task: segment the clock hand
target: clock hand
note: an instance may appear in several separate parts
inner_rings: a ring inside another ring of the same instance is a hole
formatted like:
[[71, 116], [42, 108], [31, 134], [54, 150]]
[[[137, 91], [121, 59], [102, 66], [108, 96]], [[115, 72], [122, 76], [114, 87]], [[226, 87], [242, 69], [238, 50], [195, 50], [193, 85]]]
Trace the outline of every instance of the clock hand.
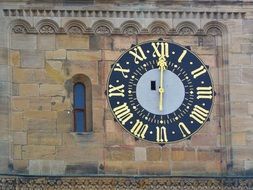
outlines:
[[159, 66], [160, 72], [160, 84], [159, 91], [160, 95], [159, 102], [159, 110], [162, 111], [163, 109], [163, 94], [165, 91], [163, 87], [163, 72], [167, 66], [167, 64], [165, 60], [164, 56], [161, 56], [159, 59], [159, 60], [157, 64]]

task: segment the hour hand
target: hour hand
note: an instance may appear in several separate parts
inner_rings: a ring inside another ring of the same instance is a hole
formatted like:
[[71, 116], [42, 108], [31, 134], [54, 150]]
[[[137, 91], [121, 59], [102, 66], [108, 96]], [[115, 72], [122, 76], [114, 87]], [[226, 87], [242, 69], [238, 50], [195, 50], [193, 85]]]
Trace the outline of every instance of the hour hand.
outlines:
[[163, 109], [163, 94], [165, 90], [163, 87], [163, 72], [167, 66], [167, 64], [165, 60], [164, 56], [161, 56], [159, 59], [158, 63], [157, 64], [158, 68], [159, 66], [160, 72], [160, 80], [159, 95], [160, 93], [159, 102], [159, 110], [162, 111]]

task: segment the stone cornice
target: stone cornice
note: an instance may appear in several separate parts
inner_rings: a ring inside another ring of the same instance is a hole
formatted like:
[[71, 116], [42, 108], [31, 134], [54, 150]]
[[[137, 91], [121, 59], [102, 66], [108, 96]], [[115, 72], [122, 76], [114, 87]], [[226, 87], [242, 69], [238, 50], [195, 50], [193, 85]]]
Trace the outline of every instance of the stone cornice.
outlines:
[[216, 178], [214, 177], [155, 177], [157, 176], [149, 177], [119, 177], [115, 176], [105, 177], [98, 176], [88, 177], [59, 177], [55, 176], [47, 177], [40, 177], [18, 176], [0, 176], [0, 189], [53, 189], [57, 190], [64, 189], [76, 189], [99, 190], [103, 189], [118, 190], [122, 190], [126, 189], [131, 190], [143, 189], [170, 190], [180, 190], [184, 189], [187, 190], [198, 189], [209, 190], [213, 189], [218, 190], [230, 190], [234, 189], [239, 190], [248, 190], [252, 189], [253, 185], [253, 178], [233, 177]]
[[129, 10], [109, 9], [105, 10], [101, 9], [60, 9], [54, 9], [34, 8], [30, 8], [18, 9], [12, 8], [14, 9], [3, 9], [3, 15], [7, 17], [80, 17], [111, 18], [142, 18], [165, 19], [170, 18], [177, 19], [175, 18], [184, 19], [194, 18], [213, 19], [240, 19], [245, 18], [246, 12], [242, 11], [225, 11], [197, 10], [188, 10], [190, 11], [184, 10], [148, 10], [150, 9], [142, 10], [132, 10], [134, 9]]

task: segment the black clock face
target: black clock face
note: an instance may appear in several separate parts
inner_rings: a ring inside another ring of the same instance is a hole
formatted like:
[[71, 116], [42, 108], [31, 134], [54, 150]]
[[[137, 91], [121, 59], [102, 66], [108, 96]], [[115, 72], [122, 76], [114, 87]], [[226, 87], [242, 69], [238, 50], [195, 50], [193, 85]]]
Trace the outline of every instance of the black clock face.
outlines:
[[135, 137], [149, 141], [159, 143], [166, 143], [175, 142], [189, 137], [199, 130], [208, 119], [211, 111], [213, 101], [214, 91], [211, 78], [207, 68], [199, 58], [192, 52], [184, 47], [177, 44], [163, 41], [151, 41], [137, 45], [126, 52], [113, 64], [108, 80], [107, 89], [107, 96], [110, 107], [116, 120], [121, 126]]

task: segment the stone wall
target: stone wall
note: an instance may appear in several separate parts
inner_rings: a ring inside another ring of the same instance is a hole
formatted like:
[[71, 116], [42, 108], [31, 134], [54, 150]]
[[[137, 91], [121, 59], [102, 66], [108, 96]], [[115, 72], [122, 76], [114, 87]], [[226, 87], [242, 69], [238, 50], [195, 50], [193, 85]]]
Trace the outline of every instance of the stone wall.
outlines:
[[[1, 173], [12, 174], [47, 175], [71, 175], [102, 174], [109, 175], [199, 175], [213, 176], [228, 175], [250, 175], [253, 167], [252, 143], [253, 125], [252, 115], [253, 111], [252, 87], [253, 56], [252, 33], [253, 23], [252, 6], [250, 2], [242, 6], [229, 4], [225, 6], [217, 5], [209, 7], [200, 3], [198, 7], [194, 7], [189, 11], [188, 7], [181, 4], [165, 5], [161, 10], [156, 9], [161, 5], [138, 3], [131, 6], [121, 5], [117, 6], [113, 3], [109, 3], [107, 9], [99, 3], [92, 6], [82, 5], [82, 7], [74, 6], [54, 5], [43, 6], [23, 3], [19, 4], [2, 3], [0, 7], [1, 14], [0, 21], [0, 103], [0, 163]], [[200, 56], [209, 67], [214, 82], [216, 94], [214, 107], [210, 120], [201, 130], [190, 139], [178, 143], [162, 146], [141, 141], [137, 141], [116, 124], [108, 107], [105, 95], [106, 82], [111, 66], [124, 51], [134, 44], [149, 40], [159, 38], [178, 43], [189, 47]], [[74, 133], [73, 120], [73, 106], [72, 78], [81, 73], [91, 80], [92, 103], [90, 108], [93, 132], [81, 133]]]

